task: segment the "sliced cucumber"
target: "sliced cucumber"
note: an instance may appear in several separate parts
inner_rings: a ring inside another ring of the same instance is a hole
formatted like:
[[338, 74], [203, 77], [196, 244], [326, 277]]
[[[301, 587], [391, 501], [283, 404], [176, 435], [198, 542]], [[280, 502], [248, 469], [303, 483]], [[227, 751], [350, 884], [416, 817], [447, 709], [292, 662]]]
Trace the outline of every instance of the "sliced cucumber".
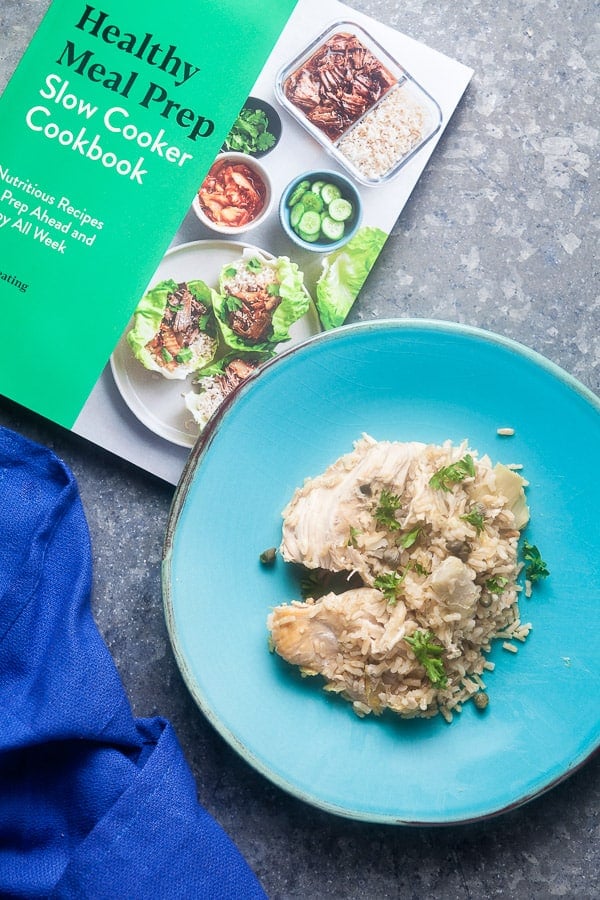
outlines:
[[347, 200], [340, 197], [333, 200], [328, 207], [328, 212], [331, 218], [340, 222], [345, 222], [352, 216], [353, 210], [352, 204]]
[[300, 238], [308, 243], [314, 243], [319, 240], [328, 243], [334, 243], [342, 238], [346, 231], [346, 224], [354, 214], [354, 205], [343, 196], [342, 190], [338, 184], [320, 178], [312, 182], [304, 178], [292, 192], [288, 202], [290, 209], [289, 218], [290, 226]]
[[341, 189], [336, 184], [330, 183], [325, 183], [321, 189], [321, 196], [323, 200], [326, 205], [330, 204], [334, 200], [340, 198], [342, 195]]
[[318, 237], [321, 227], [321, 219], [319, 213], [313, 210], [307, 210], [302, 216], [298, 224], [298, 231], [303, 233], [305, 235], [314, 235]]
[[309, 190], [311, 186], [310, 181], [306, 180], [302, 180], [296, 187], [292, 192], [288, 200], [288, 205], [291, 207], [301, 199], [305, 192]]
[[312, 234], [308, 234], [297, 228], [297, 233], [299, 237], [303, 240], [308, 243], [316, 243], [319, 239], [319, 232]]
[[302, 200], [306, 210], [312, 210], [316, 212], [320, 212], [324, 209], [324, 204], [321, 196], [311, 190], [312, 191], [307, 191], [305, 195], [303, 195]]
[[339, 240], [343, 235], [345, 230], [345, 226], [344, 222], [334, 220], [334, 219], [327, 215], [321, 220], [321, 230], [324, 236], [325, 237], [330, 240], [335, 241]]
[[293, 229], [296, 229], [302, 217], [306, 210], [304, 203], [300, 200], [294, 204], [291, 210], [290, 215], [290, 224]]

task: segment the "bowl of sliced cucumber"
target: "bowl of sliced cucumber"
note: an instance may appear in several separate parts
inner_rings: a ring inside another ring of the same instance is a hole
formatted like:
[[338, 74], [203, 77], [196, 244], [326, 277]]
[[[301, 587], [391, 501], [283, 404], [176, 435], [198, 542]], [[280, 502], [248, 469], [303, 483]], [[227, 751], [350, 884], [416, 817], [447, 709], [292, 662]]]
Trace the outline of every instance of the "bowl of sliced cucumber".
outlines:
[[332, 251], [344, 245], [357, 232], [362, 216], [362, 204], [358, 190], [348, 178], [336, 171], [322, 170], [307, 172], [295, 177], [287, 186], [280, 199], [279, 214], [282, 227], [291, 240], [304, 249], [322, 253]]

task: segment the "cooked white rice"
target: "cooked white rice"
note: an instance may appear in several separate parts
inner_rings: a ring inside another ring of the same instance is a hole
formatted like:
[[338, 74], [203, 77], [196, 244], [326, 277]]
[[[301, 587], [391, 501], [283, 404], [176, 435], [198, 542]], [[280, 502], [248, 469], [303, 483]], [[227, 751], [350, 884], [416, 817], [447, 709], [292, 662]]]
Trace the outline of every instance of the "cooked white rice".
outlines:
[[366, 178], [373, 179], [383, 176], [405, 157], [423, 138], [426, 125], [427, 113], [421, 104], [413, 97], [407, 84], [390, 90], [385, 97], [339, 140], [337, 148]]
[[185, 406], [192, 413], [195, 423], [200, 426], [200, 431], [204, 428], [213, 414], [219, 407], [225, 398], [226, 394], [218, 379], [212, 376], [206, 376], [197, 380], [198, 390], [192, 390], [183, 395]]

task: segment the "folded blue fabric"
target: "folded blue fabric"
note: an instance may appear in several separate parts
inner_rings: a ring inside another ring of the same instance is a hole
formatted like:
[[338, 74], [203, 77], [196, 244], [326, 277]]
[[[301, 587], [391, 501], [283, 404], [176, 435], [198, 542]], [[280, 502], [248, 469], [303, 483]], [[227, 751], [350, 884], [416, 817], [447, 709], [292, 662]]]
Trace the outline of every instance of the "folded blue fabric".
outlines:
[[255, 876], [229, 837], [198, 804], [193, 778], [170, 723], [161, 718], [134, 719], [115, 665], [92, 618], [89, 601], [92, 565], [88, 530], [75, 479], [54, 453], [0, 427], [0, 896], [142, 900], [146, 898], [206, 898], [210, 900], [266, 897]]

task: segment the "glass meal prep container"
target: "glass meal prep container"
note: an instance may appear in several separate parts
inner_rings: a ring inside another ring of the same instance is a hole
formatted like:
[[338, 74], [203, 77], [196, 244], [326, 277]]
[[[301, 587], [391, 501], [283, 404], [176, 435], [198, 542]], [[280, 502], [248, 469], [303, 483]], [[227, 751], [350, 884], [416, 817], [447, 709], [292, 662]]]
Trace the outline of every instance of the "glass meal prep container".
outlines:
[[366, 185], [376, 185], [388, 182], [441, 127], [442, 117], [439, 105], [383, 47], [358, 25], [347, 21], [340, 21], [333, 24], [279, 71], [276, 79], [275, 90], [278, 101], [356, 180]]

